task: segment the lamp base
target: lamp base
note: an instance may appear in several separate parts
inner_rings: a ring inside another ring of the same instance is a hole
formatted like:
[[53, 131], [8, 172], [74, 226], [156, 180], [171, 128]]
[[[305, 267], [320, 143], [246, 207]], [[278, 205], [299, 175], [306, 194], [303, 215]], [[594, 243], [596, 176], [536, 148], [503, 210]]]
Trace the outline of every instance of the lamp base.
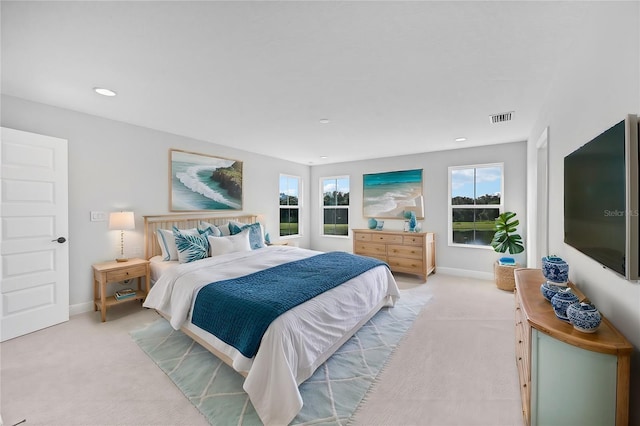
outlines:
[[116, 258], [116, 260], [115, 258], [116, 262], [126, 262], [130, 259], [126, 258]]

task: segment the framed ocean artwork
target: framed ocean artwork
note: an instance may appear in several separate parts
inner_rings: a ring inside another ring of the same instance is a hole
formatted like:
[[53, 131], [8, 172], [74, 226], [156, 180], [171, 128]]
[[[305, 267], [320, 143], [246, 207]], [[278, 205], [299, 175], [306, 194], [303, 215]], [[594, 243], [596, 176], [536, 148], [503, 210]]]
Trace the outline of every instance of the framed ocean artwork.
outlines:
[[363, 174], [363, 213], [364, 217], [394, 219], [403, 219], [405, 210], [409, 208], [422, 208], [423, 180], [423, 169], [415, 169], [413, 170], [397, 171], [368, 174]]
[[177, 212], [223, 210], [242, 210], [243, 193], [242, 189], [243, 177], [242, 161], [172, 149], [169, 154], [169, 161], [170, 211]]

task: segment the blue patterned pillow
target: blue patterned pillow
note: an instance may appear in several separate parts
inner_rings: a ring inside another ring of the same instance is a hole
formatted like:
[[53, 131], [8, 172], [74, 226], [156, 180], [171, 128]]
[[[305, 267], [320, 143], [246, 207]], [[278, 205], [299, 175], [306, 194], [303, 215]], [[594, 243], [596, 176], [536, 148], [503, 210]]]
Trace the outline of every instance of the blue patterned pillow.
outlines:
[[[174, 234], [172, 230], [162, 229], [157, 229], [157, 237], [158, 243], [161, 248], [163, 260], [168, 261], [178, 261], [178, 253], [175, 242], [175, 238]], [[198, 234], [198, 230], [196, 228], [187, 229], [179, 230], [181, 233], [194, 235]]]
[[253, 250], [265, 247], [263, 234], [261, 224], [257, 222], [256, 223], [239, 226], [235, 224], [230, 223], [229, 227], [232, 234], [233, 235], [237, 234], [246, 229], [250, 230], [249, 231], [249, 238], [251, 249]]
[[201, 235], [202, 233], [207, 231], [212, 232], [208, 235], [212, 235], [217, 237], [222, 236], [222, 234], [221, 229], [217, 226], [205, 221], [200, 221], [198, 224], [198, 228], [196, 228], [200, 231]]
[[173, 232], [178, 253], [178, 259], [180, 263], [186, 263], [202, 259], [208, 257], [209, 247], [207, 236], [198, 234], [199, 235], [186, 234], [174, 227]]
[[198, 229], [199, 234], [205, 237], [205, 238], [209, 236], [220, 237], [222, 236], [222, 234], [218, 228], [214, 226], [210, 226], [205, 229]]

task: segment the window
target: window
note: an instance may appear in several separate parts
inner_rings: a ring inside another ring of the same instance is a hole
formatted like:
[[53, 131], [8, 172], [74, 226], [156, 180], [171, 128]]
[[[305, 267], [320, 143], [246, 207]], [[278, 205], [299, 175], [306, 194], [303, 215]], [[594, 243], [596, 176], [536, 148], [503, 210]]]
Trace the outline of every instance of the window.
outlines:
[[449, 245], [480, 246], [484, 247], [489, 246], [495, 232], [495, 220], [503, 210], [504, 200], [502, 196], [503, 192], [503, 163], [468, 166], [449, 167]]
[[322, 202], [322, 212], [323, 220], [322, 235], [329, 236], [348, 236], [349, 224], [349, 176], [339, 176], [341, 177], [320, 178]]
[[295, 236], [300, 235], [299, 210], [300, 206], [301, 178], [293, 176], [284, 175], [280, 175], [280, 180], [279, 184], [280, 192], [279, 200], [280, 208], [280, 236]]

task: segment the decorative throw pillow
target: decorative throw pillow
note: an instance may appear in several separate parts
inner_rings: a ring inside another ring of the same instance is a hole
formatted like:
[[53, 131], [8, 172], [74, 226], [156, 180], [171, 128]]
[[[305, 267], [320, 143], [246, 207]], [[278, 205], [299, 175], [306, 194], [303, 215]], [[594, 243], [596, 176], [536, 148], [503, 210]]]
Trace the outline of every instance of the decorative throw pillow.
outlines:
[[[178, 251], [176, 247], [175, 241], [175, 237], [172, 230], [158, 229], [157, 232], [157, 236], [158, 242], [162, 252], [162, 259], [165, 261], [174, 261], [179, 260], [178, 255]], [[196, 228], [192, 228], [193, 229], [180, 230], [181, 233], [185, 234], [198, 235], [198, 231]]]
[[199, 234], [205, 237], [211, 236], [218, 237], [222, 236], [222, 234], [220, 230], [216, 227], [212, 225], [204, 229], [198, 229]]
[[240, 224], [241, 226], [236, 225], [238, 224], [230, 224], [230, 228], [232, 235], [237, 234], [245, 229], [249, 229], [249, 237], [250, 245], [252, 250], [265, 247], [265, 240], [261, 224], [257, 222], [252, 224]]
[[[216, 236], [222, 236], [222, 233], [219, 227], [208, 222], [204, 221], [200, 221], [198, 225], [198, 229], [202, 235], [203, 231], [207, 231], [210, 227], [211, 235]], [[224, 225], [227, 226], [229, 225]]]
[[208, 240], [210, 248], [210, 256], [216, 256], [229, 253], [243, 251], [251, 251], [251, 246], [249, 242], [249, 231], [245, 230], [235, 235], [218, 237], [209, 236]]
[[209, 249], [209, 244], [206, 236], [198, 234], [194, 235], [186, 233], [183, 233], [176, 228], [174, 228], [173, 233], [175, 237], [175, 242], [178, 253], [178, 259], [180, 263], [186, 263], [202, 259], [208, 257]]

